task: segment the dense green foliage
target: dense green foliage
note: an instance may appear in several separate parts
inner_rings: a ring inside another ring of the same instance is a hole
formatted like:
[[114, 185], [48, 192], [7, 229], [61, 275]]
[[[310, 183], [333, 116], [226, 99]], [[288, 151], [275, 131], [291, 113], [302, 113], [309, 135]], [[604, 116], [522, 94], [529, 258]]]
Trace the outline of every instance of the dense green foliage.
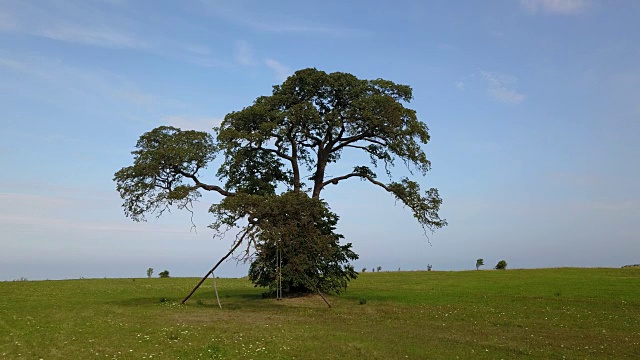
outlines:
[[334, 307], [329, 310], [318, 296], [279, 300], [261, 298], [261, 292], [246, 279], [217, 279], [223, 309], [218, 308], [211, 279], [188, 305], [179, 305], [179, 299], [193, 286], [194, 278], [145, 279], [106, 279], [0, 282], [0, 358], [17, 359], [250, 359], [524, 359], [638, 359], [640, 347], [640, 268], [620, 269], [558, 269], [446, 272], [386, 272], [361, 274], [341, 295], [328, 297]]
[[281, 276], [283, 293], [299, 293], [317, 289], [330, 292], [339, 292], [345, 289], [349, 280], [356, 278], [357, 274], [348, 261], [359, 258], [351, 249], [351, 244], [340, 245], [339, 240], [343, 236], [334, 232], [338, 219], [337, 215], [329, 211], [325, 204], [300, 192], [288, 192], [269, 201], [258, 216], [263, 219], [260, 236], [256, 244], [257, 255], [249, 270], [249, 277], [256, 285], [268, 287], [274, 292]]
[[495, 267], [495, 269], [500, 270], [505, 270], [507, 267], [507, 262], [504, 260], [500, 260]]
[[484, 266], [484, 261], [481, 257], [480, 259], [477, 259], [476, 264], [476, 268], [478, 271], [480, 266]]
[[[393, 180], [392, 170], [399, 161], [413, 174], [426, 175], [431, 166], [422, 147], [431, 139], [426, 125], [417, 118], [415, 111], [404, 106], [412, 99], [412, 88], [381, 79], [363, 80], [346, 73], [326, 73], [312, 68], [298, 71], [280, 85], [274, 86], [271, 96], [258, 97], [252, 105], [227, 115], [219, 127], [214, 130], [216, 138], [207, 133], [162, 126], [142, 135], [136, 146], [133, 165], [120, 170], [114, 176], [126, 215], [137, 221], [144, 221], [147, 214], [160, 215], [172, 205], [180, 209], [190, 209], [190, 205], [201, 197], [202, 190], [215, 192], [225, 197], [209, 209], [215, 217], [210, 227], [220, 235], [232, 230], [238, 233], [231, 249], [245, 245], [244, 260], [254, 260], [251, 277], [258, 285], [272, 286], [272, 270], [267, 264], [273, 264], [276, 245], [281, 244], [286, 265], [287, 289], [291, 290], [306, 286], [308, 291], [339, 291], [357, 274], [347, 263], [356, 257], [349, 245], [339, 246], [340, 235], [332, 232], [338, 217], [330, 213], [326, 204], [322, 205], [323, 210], [313, 215], [314, 226], [305, 226], [292, 233], [273, 229], [277, 227], [288, 228], [301, 221], [295, 218], [282, 219], [277, 205], [284, 199], [321, 204], [321, 192], [329, 185], [334, 185], [351, 178], [367, 181], [389, 193], [412, 211], [414, 216], [425, 231], [433, 231], [448, 224], [438, 214], [442, 201], [437, 190], [433, 187], [423, 191], [417, 181], [404, 177]], [[343, 175], [327, 178], [327, 168], [339, 161], [343, 163], [360, 157], [342, 157], [349, 152], [359, 152], [368, 155], [369, 163], [352, 163], [353, 170]], [[224, 187], [201, 181], [201, 172], [219, 154], [225, 160], [216, 173]], [[383, 173], [391, 182], [379, 182], [376, 170], [379, 164], [383, 164]]]

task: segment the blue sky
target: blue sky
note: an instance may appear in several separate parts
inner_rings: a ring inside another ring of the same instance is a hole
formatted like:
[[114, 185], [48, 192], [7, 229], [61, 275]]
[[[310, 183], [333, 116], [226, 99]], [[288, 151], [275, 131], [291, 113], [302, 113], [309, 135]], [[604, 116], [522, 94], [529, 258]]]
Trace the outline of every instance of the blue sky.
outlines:
[[[130, 152], [140, 134], [162, 124], [207, 131], [229, 112], [242, 109], [298, 69], [313, 67], [329, 72], [349, 72], [361, 78], [383, 78], [414, 87], [414, 100], [410, 105], [429, 126], [432, 140], [425, 149], [434, 167], [421, 184], [438, 188], [444, 200], [441, 214], [451, 225], [426, 238], [410, 214], [379, 189], [355, 180], [327, 190], [322, 194], [341, 219], [339, 228], [361, 256], [355, 268], [412, 269], [456, 270], [473, 269], [477, 258], [484, 258], [488, 269], [503, 258], [514, 268], [561, 266], [617, 266], [640, 262], [640, 144], [640, 2], [587, 0], [323, 2], [322, 6], [296, 1], [22, 1], [0, 0], [0, 280], [144, 276], [148, 266], [180, 276], [201, 276], [230, 247], [230, 240], [212, 240], [206, 208], [220, 198], [208, 193], [196, 207], [197, 232], [192, 231], [188, 215], [177, 211], [147, 223], [133, 223], [123, 215], [112, 178], [115, 171], [131, 163]], [[219, 271], [218, 276], [244, 276], [247, 267], [230, 261]]]

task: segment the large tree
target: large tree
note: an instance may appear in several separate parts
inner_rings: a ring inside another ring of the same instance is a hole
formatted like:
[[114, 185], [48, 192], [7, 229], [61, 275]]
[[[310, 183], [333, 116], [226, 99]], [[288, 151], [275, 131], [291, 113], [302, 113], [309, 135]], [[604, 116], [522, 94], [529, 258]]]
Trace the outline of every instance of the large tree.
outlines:
[[[160, 215], [171, 206], [189, 209], [191, 203], [201, 197], [201, 191], [213, 191], [223, 196], [222, 200], [209, 208], [215, 219], [211, 227], [221, 235], [231, 228], [237, 228], [238, 232], [230, 253], [243, 246], [245, 258], [254, 260], [251, 268], [252, 278], [259, 285], [273, 286], [274, 276], [274, 246], [309, 252], [316, 262], [309, 261], [287, 268], [289, 280], [293, 279], [292, 270], [305, 274], [307, 281], [290, 281], [288, 286], [313, 290], [340, 290], [355, 273], [347, 261], [355, 258], [349, 247], [341, 247], [338, 243], [341, 236], [333, 232], [337, 218], [321, 200], [322, 191], [329, 186], [354, 178], [366, 181], [391, 194], [409, 209], [426, 232], [445, 226], [446, 222], [437, 215], [442, 201], [435, 187], [422, 192], [418, 182], [407, 177], [394, 179], [393, 170], [400, 161], [413, 177], [426, 175], [431, 165], [422, 148], [430, 139], [426, 125], [417, 118], [415, 111], [405, 106], [412, 100], [412, 88], [381, 79], [363, 80], [350, 74], [337, 72], [329, 74], [315, 69], [304, 69], [297, 72], [280, 85], [274, 86], [271, 95], [257, 98], [253, 105], [227, 115], [219, 127], [212, 129], [216, 138], [205, 132], [189, 131], [163, 126], [142, 135], [136, 146], [133, 165], [122, 169], [114, 175], [126, 215], [137, 221], [144, 220], [147, 214]], [[365, 153], [369, 159], [364, 163], [351, 163], [353, 170], [338, 176], [327, 176], [327, 168], [337, 162], [346, 163], [363, 157], [348, 152]], [[217, 171], [218, 183], [202, 180], [201, 172], [217, 156], [222, 156], [222, 164]], [[306, 213], [281, 211], [278, 205], [284, 202], [290, 205], [317, 210]], [[378, 180], [379, 165], [388, 182]], [[293, 235], [283, 229], [298, 226]], [[327, 277], [340, 281], [319, 281]], [[297, 264], [290, 255], [291, 264]]]

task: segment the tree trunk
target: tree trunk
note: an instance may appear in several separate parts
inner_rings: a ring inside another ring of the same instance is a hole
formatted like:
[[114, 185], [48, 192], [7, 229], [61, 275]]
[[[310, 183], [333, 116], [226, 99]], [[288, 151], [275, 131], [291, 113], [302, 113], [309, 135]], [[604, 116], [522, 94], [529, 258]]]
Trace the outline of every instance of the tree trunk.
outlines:
[[316, 172], [313, 177], [314, 185], [312, 195], [312, 199], [319, 199], [320, 193], [322, 189], [322, 185], [324, 180], [324, 176], [326, 168], [328, 156], [323, 153], [325, 151], [319, 150], [318, 158], [318, 162], [316, 166]]

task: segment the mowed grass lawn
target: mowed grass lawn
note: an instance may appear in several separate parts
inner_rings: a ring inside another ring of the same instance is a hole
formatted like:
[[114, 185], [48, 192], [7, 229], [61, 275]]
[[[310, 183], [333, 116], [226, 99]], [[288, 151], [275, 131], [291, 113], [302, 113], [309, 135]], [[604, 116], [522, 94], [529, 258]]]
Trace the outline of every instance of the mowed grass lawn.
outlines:
[[0, 283], [0, 358], [15, 359], [389, 359], [640, 359], [640, 268], [612, 269], [562, 269], [444, 272], [394, 272], [364, 273], [341, 295], [327, 297], [334, 307], [330, 310], [318, 296], [280, 300], [261, 298], [262, 290], [254, 288], [246, 279], [217, 279], [223, 309], [217, 308], [211, 279], [183, 306], [178, 301], [198, 282], [196, 278], [144, 279], [97, 279]]

